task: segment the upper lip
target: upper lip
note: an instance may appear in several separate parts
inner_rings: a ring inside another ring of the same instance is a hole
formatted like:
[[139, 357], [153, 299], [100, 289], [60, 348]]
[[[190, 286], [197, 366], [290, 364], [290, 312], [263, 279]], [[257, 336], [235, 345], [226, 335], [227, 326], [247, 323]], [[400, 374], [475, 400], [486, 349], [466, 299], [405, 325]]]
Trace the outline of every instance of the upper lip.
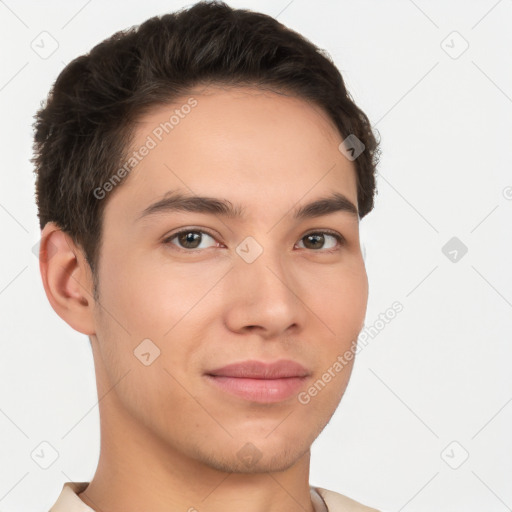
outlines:
[[230, 364], [207, 372], [207, 375], [216, 376], [222, 376], [242, 378], [273, 379], [296, 377], [306, 377], [310, 372], [303, 366], [295, 361], [282, 359], [270, 363], [254, 360], [249, 360]]

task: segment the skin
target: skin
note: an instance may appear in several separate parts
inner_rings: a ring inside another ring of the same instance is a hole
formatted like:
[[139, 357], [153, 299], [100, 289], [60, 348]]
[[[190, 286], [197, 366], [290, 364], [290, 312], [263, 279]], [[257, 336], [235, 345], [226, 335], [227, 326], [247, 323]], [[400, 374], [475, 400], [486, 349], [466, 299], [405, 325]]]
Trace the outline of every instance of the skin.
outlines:
[[[341, 212], [299, 221], [292, 219], [292, 209], [337, 191], [357, 205], [356, 168], [337, 148], [343, 139], [324, 111], [304, 100], [248, 87], [225, 88], [213, 86], [183, 98], [183, 102], [155, 108], [138, 120], [132, 149], [141, 147], [153, 130], [192, 95], [199, 103], [134, 169], [107, 198], [99, 269], [99, 301], [93, 301], [92, 275], [80, 249], [52, 222], [43, 229], [42, 252], [50, 240], [55, 254], [47, 261], [40, 259], [44, 289], [53, 308], [72, 328], [89, 336], [93, 348], [101, 423], [101, 452], [96, 474], [80, 498], [98, 512], [183, 511], [232, 512], [314, 511], [309, 492], [310, 447], [333, 415], [348, 384], [353, 360], [306, 405], [299, 402], [296, 395], [279, 403], [262, 404], [236, 397], [214, 388], [203, 376], [206, 370], [249, 359], [268, 361], [292, 358], [311, 371], [301, 390], [307, 390], [351, 345], [363, 327], [368, 297], [368, 281], [360, 246], [358, 217]], [[171, 212], [135, 221], [142, 210], [171, 190], [225, 199], [245, 207], [245, 219], [233, 219], [205, 213]], [[211, 231], [214, 239], [204, 234], [200, 249], [162, 241], [183, 227]], [[249, 265], [234, 250], [249, 235], [263, 247], [263, 253]], [[160, 355], [147, 367], [133, 353], [142, 340], [149, 338], [160, 349]], [[315, 248], [306, 245], [305, 234], [326, 229], [337, 231], [347, 242], [329, 254], [338, 242], [329, 235]], [[255, 446], [260, 458], [248, 468], [237, 454], [248, 441]]]

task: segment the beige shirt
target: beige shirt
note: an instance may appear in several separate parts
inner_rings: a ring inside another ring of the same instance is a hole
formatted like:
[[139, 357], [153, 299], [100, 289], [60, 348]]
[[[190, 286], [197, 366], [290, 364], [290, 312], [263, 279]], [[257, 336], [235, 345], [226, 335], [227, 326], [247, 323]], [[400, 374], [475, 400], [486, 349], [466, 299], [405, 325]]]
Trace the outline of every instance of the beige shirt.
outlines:
[[[316, 512], [379, 512], [378, 510], [367, 507], [345, 496], [335, 492], [318, 487], [310, 486], [311, 497]], [[82, 501], [77, 494], [84, 491], [90, 482], [65, 482], [61, 492], [56, 502], [49, 512], [96, 512]]]

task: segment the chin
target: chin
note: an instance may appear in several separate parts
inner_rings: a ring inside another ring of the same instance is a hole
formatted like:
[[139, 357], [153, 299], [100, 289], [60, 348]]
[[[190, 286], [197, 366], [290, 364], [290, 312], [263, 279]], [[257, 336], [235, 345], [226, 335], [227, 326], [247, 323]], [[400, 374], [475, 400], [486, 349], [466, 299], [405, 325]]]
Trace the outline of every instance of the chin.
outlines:
[[[265, 446], [264, 440], [259, 442], [257, 440], [253, 443], [249, 441], [240, 444], [240, 447], [228, 454], [229, 447], [220, 453], [197, 454], [199, 459], [205, 464], [219, 471], [232, 473], [247, 474], [260, 474], [272, 472], [279, 472], [287, 470], [299, 462], [304, 455], [309, 452], [311, 446], [307, 445], [300, 449], [296, 446], [290, 447], [289, 440], [281, 449], [275, 446]], [[265, 443], [268, 445], [272, 443]]]
[[245, 463], [239, 460], [236, 456], [230, 459], [223, 455], [219, 458], [215, 459], [208, 458], [208, 465], [217, 470], [230, 473], [247, 474], [261, 474], [286, 471], [297, 463], [300, 458], [299, 454], [292, 455], [288, 454], [287, 456], [283, 455], [279, 456], [274, 455], [270, 459], [263, 458], [257, 462], [249, 463]]

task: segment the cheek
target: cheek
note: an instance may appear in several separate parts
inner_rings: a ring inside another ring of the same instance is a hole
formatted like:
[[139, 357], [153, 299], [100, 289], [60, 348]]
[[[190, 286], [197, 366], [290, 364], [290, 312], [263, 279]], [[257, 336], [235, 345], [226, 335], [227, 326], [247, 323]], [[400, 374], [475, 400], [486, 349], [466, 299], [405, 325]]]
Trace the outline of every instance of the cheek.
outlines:
[[194, 272], [191, 264], [187, 266], [141, 256], [138, 259], [135, 255], [129, 258], [113, 258], [103, 267], [100, 288], [101, 293], [100, 302], [130, 333], [148, 337], [150, 332], [160, 337], [189, 312], [211, 286], [215, 281], [211, 274]]
[[344, 336], [353, 334], [362, 328], [366, 312], [368, 297], [368, 280], [364, 265], [355, 265], [349, 268], [344, 268], [338, 272], [333, 272], [328, 279], [324, 279], [315, 298], [317, 311], [321, 312], [321, 316], [334, 333], [343, 333]]
[[[201, 342], [219, 306], [212, 298], [214, 293], [208, 294], [226, 271], [222, 269], [198, 272], [193, 270], [194, 265], [165, 262], [143, 264], [128, 260], [110, 267], [110, 273], [105, 273], [104, 295], [99, 299], [107, 313], [102, 315], [101, 329], [105, 340], [111, 349], [110, 363], [124, 369], [142, 370], [142, 389], [151, 390], [151, 386], [160, 387], [162, 379], [170, 384], [170, 389], [177, 384], [164, 369], [168, 369], [180, 382], [196, 359], [195, 355], [201, 348]], [[158, 354], [151, 366], [142, 368], [134, 353], [147, 352]], [[154, 368], [159, 368], [157, 375], [153, 377]], [[133, 380], [139, 375], [134, 373], [129, 380]], [[156, 395], [150, 401], [159, 400]], [[139, 391], [131, 390], [136, 396]], [[117, 376], [122, 374], [121, 369]]]
[[328, 330], [324, 329], [325, 334], [322, 341], [322, 350], [317, 352], [318, 362], [315, 389], [310, 390], [313, 395], [316, 391], [320, 396], [314, 401], [319, 407], [329, 409], [336, 406], [344, 393], [350, 377], [356, 355], [358, 337], [363, 327], [366, 313], [368, 294], [368, 281], [364, 265], [353, 267], [348, 271], [344, 271], [333, 274], [332, 279], [324, 280], [324, 284], [316, 297], [315, 310]]

